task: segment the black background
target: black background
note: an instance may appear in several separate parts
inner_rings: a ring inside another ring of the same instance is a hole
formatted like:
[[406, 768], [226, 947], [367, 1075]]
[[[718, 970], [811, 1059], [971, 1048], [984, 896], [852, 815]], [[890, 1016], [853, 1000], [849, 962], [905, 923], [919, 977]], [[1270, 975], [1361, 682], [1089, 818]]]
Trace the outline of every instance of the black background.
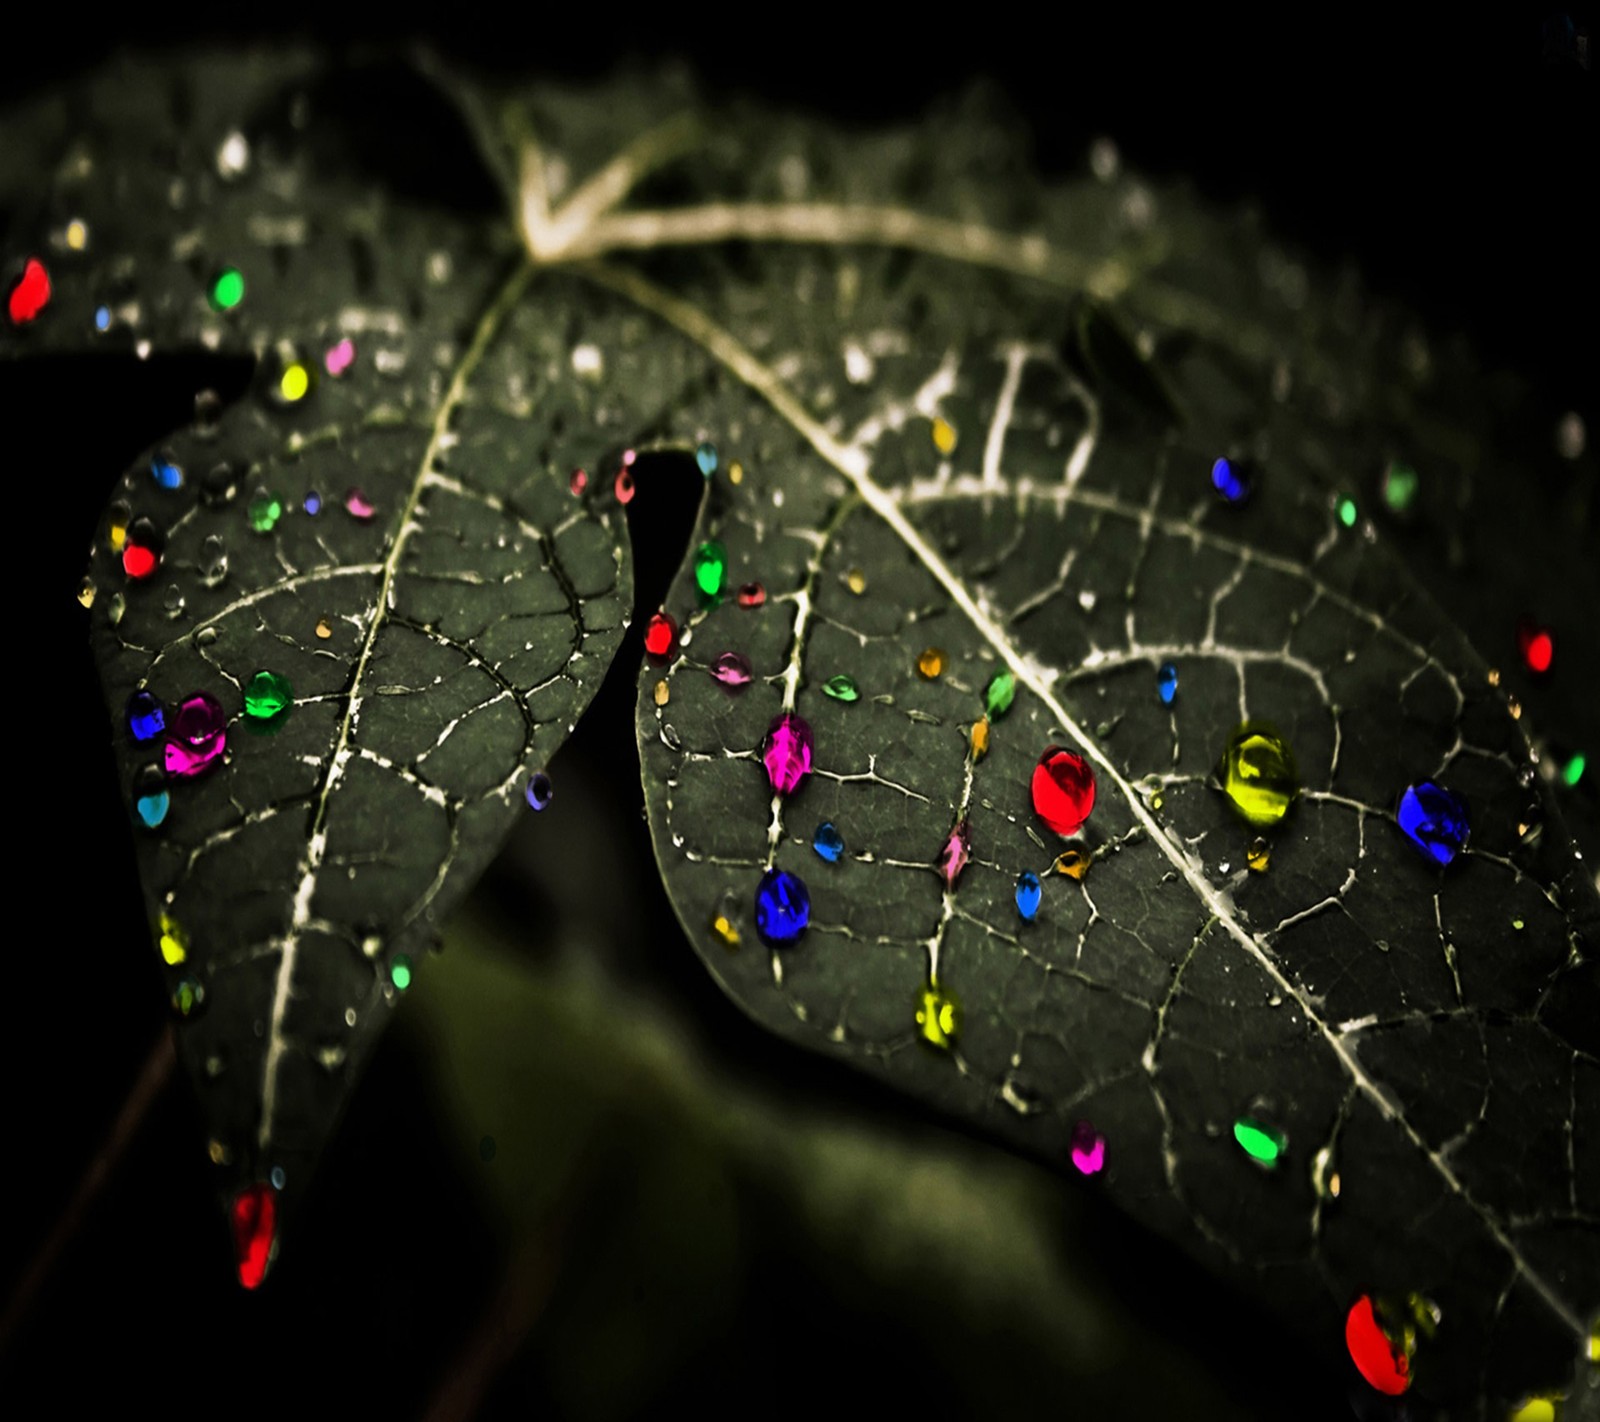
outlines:
[[[999, 88], [1021, 118], [1045, 174], [1081, 171], [1090, 140], [1109, 133], [1133, 170], [1189, 177], [1218, 203], [1257, 202], [1274, 228], [1324, 260], [1355, 259], [1373, 289], [1415, 307], [1435, 332], [1465, 331], [1489, 361], [1529, 376], [1545, 408], [1582, 410], [1594, 440], [1600, 375], [1595, 329], [1600, 192], [1594, 75], [1561, 50], [1562, 14], [1592, 34], [1592, 10], [1351, 14], [1296, 6], [1234, 18], [1192, 6], [1178, 19], [1130, 6], [1102, 14], [900, 11], [887, 15], [768, 5], [704, 20], [683, 7], [537, 6], [516, 20], [475, 8], [453, 24], [405, 6], [327, 16], [173, 5], [129, 8], [100, 21], [61, 7], [7, 16], [3, 102], [58, 83], [119, 48], [288, 38], [345, 46], [427, 39], [469, 63], [577, 78], [685, 59], [709, 91], [736, 91], [855, 122], [903, 119], [981, 77]], [[389, 1272], [361, 1284], [387, 1304], [346, 1316], [287, 1277], [274, 1312], [240, 1306], [186, 1098], [169, 1089], [0, 1355], [0, 1410], [17, 1417], [163, 1398], [176, 1415], [248, 1414], [305, 1404], [308, 1416], [365, 1391], [375, 1415], [415, 1416], [449, 1365], [460, 1336], [406, 1344], [416, 1314], [453, 1314], [459, 1335], [490, 1299], [502, 1262], [464, 1187], [433, 1156], [427, 1124], [400, 1104], [425, 1090], [420, 1059], [384, 1049], [321, 1176], [326, 1204], [306, 1221], [296, 1247], [336, 1254], [353, 1212], [396, 1239]], [[164, 1021], [158, 978], [129, 936], [143, 932], [102, 707], [73, 598], [87, 541], [114, 471], [186, 416], [198, 369], [170, 363], [137, 369], [2, 377], [0, 417], [21, 440], [11, 478], [12, 530], [28, 529], [25, 577], [13, 582], [26, 663], [13, 667], [10, 722], [24, 789], [10, 816], [27, 841], [11, 890], [15, 913], [0, 1013], [0, 1293], [7, 1294], [68, 1200]], [[719, 1359], [689, 1359], [667, 1402], [785, 1412], [842, 1401], [940, 1410], [939, 1360], [902, 1356], [917, 1340], [811, 1279], [797, 1286], [779, 1262], [755, 1278], [746, 1304], [763, 1314]], [[1251, 1373], [1228, 1383], [1246, 1415], [1346, 1416], [1341, 1379], [1314, 1373], [1271, 1321], [1217, 1307], [1204, 1279], [1107, 1217], [1105, 1251], [1164, 1280], [1140, 1308], [1225, 1373], [1239, 1336], [1250, 1339]], [[767, 1041], [718, 996], [689, 951], [659, 951], [671, 910], [648, 888], [637, 912], [656, 932], [616, 951], [630, 972], [699, 1021], [719, 1052], [804, 1094], [850, 1093], [887, 1119], [903, 1107]], [[636, 766], [613, 747], [631, 742], [633, 643], [570, 753], [579, 775], [637, 805]], [[770, 1335], [819, 1337], [828, 1373], [859, 1363], [870, 1370], [853, 1395], [812, 1382], [750, 1396], [765, 1367], [787, 1366], [754, 1342]], [[545, 1403], [536, 1343], [490, 1392], [489, 1414], [518, 1417]], [[507, 914], [539, 914], [511, 865], [501, 867], [485, 891]], [[657, 530], [658, 559], [641, 556], [641, 602], [675, 559]], [[1040, 1409], [1072, 1416], [1068, 1399], [1040, 1399]], [[664, 474], [655, 497], [671, 505], [672, 479]]]

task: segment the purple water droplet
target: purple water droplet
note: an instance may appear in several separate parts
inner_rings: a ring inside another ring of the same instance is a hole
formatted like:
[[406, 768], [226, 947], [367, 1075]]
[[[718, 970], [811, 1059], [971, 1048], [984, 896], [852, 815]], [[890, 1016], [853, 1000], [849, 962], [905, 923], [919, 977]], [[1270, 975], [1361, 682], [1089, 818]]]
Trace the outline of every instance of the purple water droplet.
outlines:
[[812, 767], [813, 737], [811, 729], [804, 719], [794, 713], [782, 713], [771, 722], [762, 747], [762, 759], [771, 785], [776, 794], [791, 795], [810, 773]]
[[753, 668], [748, 658], [741, 653], [730, 651], [719, 655], [711, 665], [711, 675], [723, 685], [733, 690], [740, 690], [749, 685], [753, 677]]
[[171, 736], [163, 747], [164, 765], [168, 775], [186, 778], [198, 776], [218, 762], [226, 750], [226, 717], [220, 704], [207, 693], [197, 693], [183, 701], [173, 719]]

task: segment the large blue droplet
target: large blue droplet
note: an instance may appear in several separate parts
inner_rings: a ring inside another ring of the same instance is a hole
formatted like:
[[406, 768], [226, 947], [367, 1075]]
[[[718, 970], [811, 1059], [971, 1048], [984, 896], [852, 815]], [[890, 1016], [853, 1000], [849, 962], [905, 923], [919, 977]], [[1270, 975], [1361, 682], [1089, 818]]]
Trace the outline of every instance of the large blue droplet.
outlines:
[[813, 846], [816, 853], [827, 862], [836, 863], [842, 856], [845, 846], [842, 835], [833, 823], [825, 821], [818, 825], [814, 833]]
[[95, 326], [98, 331], [104, 332], [109, 329], [112, 319], [111, 310], [103, 305], [96, 308], [94, 315]]
[[1178, 682], [1178, 670], [1172, 662], [1165, 662], [1159, 668], [1157, 674], [1157, 691], [1162, 704], [1171, 705], [1175, 698]]
[[1042, 887], [1040, 878], [1033, 871], [1023, 871], [1017, 878], [1015, 892], [1015, 900], [1018, 912], [1024, 920], [1032, 921], [1036, 916], [1042, 900]]
[[810, 912], [809, 894], [803, 880], [787, 871], [774, 868], [766, 871], [757, 888], [755, 896], [755, 916], [758, 933], [771, 947], [792, 946], [808, 927]]
[[1218, 494], [1229, 503], [1241, 503], [1249, 496], [1252, 486], [1252, 481], [1248, 471], [1242, 463], [1224, 458], [1218, 458], [1213, 465], [1211, 478], [1214, 487]]
[[1401, 795], [1397, 809], [1397, 820], [1402, 830], [1418, 850], [1440, 865], [1448, 865], [1466, 846], [1470, 832], [1468, 807], [1464, 798], [1431, 781], [1422, 781], [1407, 787]]
[[717, 470], [719, 461], [716, 447], [710, 441], [704, 441], [698, 447], [695, 455], [697, 464], [703, 475], [709, 479]]
[[141, 690], [132, 694], [128, 701], [126, 711], [130, 734], [135, 742], [146, 742], [162, 734], [165, 729], [163, 706], [151, 692]]
[[170, 794], [165, 788], [136, 796], [134, 803], [135, 814], [142, 825], [153, 830], [162, 824], [170, 810]]

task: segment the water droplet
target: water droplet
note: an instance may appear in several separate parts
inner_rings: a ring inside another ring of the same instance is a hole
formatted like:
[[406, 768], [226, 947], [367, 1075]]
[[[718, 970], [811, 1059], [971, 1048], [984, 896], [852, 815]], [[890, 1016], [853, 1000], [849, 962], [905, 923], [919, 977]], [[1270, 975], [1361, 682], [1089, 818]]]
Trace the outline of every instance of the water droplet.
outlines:
[[242, 1287], [252, 1290], [258, 1287], [266, 1276], [276, 1249], [276, 1192], [268, 1182], [257, 1182], [242, 1189], [233, 1199], [230, 1215], [238, 1278]]
[[242, 131], [234, 130], [229, 132], [217, 150], [216, 165], [219, 176], [226, 180], [234, 180], [244, 175], [248, 170], [251, 156], [249, 143]]
[[133, 521], [127, 528], [122, 551], [122, 564], [127, 575], [137, 581], [147, 581], [160, 567], [164, 540], [150, 519], [141, 517]]
[[164, 774], [157, 765], [147, 765], [140, 770], [134, 781], [133, 810], [135, 818], [143, 828], [153, 830], [162, 826], [169, 812], [171, 804], [170, 795], [166, 787]]
[[944, 456], [949, 456], [955, 449], [957, 442], [957, 431], [951, 423], [942, 417], [936, 417], [931, 423], [930, 433], [932, 441], [937, 451]]
[[232, 1162], [232, 1153], [222, 1141], [214, 1138], [208, 1142], [207, 1153], [212, 1164], [219, 1166], [224, 1166]]
[[107, 613], [108, 619], [113, 626], [119, 624], [125, 614], [126, 604], [124, 596], [120, 592], [112, 595], [107, 604]]
[[237, 495], [237, 479], [233, 466], [223, 461], [214, 466], [200, 481], [200, 501], [209, 508], [225, 508]]
[[73, 218], [67, 224], [64, 231], [64, 240], [67, 247], [72, 251], [79, 252], [86, 250], [89, 239], [89, 230], [87, 224], [80, 218]]
[[736, 486], [742, 484], [745, 472], [741, 463], [734, 461], [728, 467], [728, 477], [730, 482]]
[[582, 467], [575, 467], [570, 473], [568, 483], [570, 493], [575, 496], [582, 495], [587, 486], [588, 480], [587, 472]]
[[184, 976], [175, 984], [170, 995], [170, 1007], [175, 1014], [185, 1019], [195, 1016], [204, 1006], [206, 995], [205, 989], [198, 979], [191, 976]]
[[181, 616], [185, 607], [185, 599], [179, 587], [175, 584], [168, 587], [164, 595], [163, 604], [165, 613], [169, 620], [174, 620]]
[[83, 608], [88, 609], [94, 605], [97, 588], [92, 578], [86, 576], [81, 580], [77, 598], [78, 602]]
[[1247, 500], [1253, 491], [1254, 481], [1253, 472], [1244, 461], [1219, 458], [1212, 465], [1211, 479], [1214, 489], [1223, 500], [1231, 504], [1240, 504]]
[[326, 640], [331, 638], [333, 633], [333, 626], [328, 618], [324, 617], [318, 620], [315, 626], [315, 634], [319, 639]]
[[1347, 495], [1339, 496], [1335, 505], [1336, 516], [1343, 527], [1348, 529], [1354, 527], [1358, 518], [1358, 510], [1355, 500]]
[[324, 353], [323, 366], [329, 376], [336, 379], [342, 378], [352, 368], [356, 353], [355, 343], [348, 337], [343, 337], [333, 345]]
[[269, 670], [259, 670], [251, 678], [244, 689], [244, 712], [256, 725], [257, 729], [279, 729], [293, 705], [292, 687], [286, 677]]
[[1524, 663], [1528, 670], [1538, 676], [1550, 672], [1553, 661], [1554, 644], [1552, 633], [1549, 628], [1536, 625], [1527, 617], [1519, 619], [1517, 627], [1517, 644]]
[[800, 716], [788, 712], [777, 715], [770, 724], [762, 745], [762, 760], [772, 788], [778, 794], [789, 795], [797, 790], [812, 770], [813, 736], [808, 723]]
[[302, 502], [303, 509], [306, 514], [313, 517], [319, 515], [323, 505], [323, 501], [319, 491], [313, 490], [307, 492]]
[[1013, 704], [1016, 688], [1016, 679], [1014, 674], [1008, 670], [996, 671], [987, 686], [984, 695], [986, 717], [992, 721], [1002, 718]]
[[1080, 881], [1086, 876], [1092, 862], [1092, 856], [1074, 848], [1070, 848], [1059, 854], [1052, 866], [1055, 872], [1068, 876]]
[[763, 585], [759, 582], [751, 582], [742, 586], [738, 591], [737, 598], [739, 606], [748, 609], [760, 608], [766, 602], [766, 593]]
[[195, 432], [203, 437], [209, 438], [215, 436], [222, 409], [222, 402], [218, 393], [212, 389], [205, 389], [197, 392], [194, 399], [193, 414]]
[[694, 573], [697, 587], [702, 598], [708, 601], [717, 599], [722, 594], [727, 562], [727, 553], [723, 544], [715, 540], [700, 544], [694, 556]]
[[750, 684], [753, 677], [753, 670], [749, 659], [739, 652], [727, 651], [718, 656], [712, 664], [711, 671], [714, 678], [724, 686], [732, 690], [741, 690]]
[[1406, 1392], [1411, 1383], [1411, 1363], [1415, 1348], [1415, 1330], [1404, 1325], [1386, 1308], [1381, 1319], [1370, 1295], [1362, 1294], [1352, 1306], [1347, 1316], [1345, 1332], [1347, 1348], [1353, 1363], [1369, 1385], [1385, 1395], [1397, 1396]]
[[950, 1050], [959, 1036], [961, 1024], [961, 1008], [955, 996], [936, 982], [930, 980], [921, 990], [915, 1015], [915, 1023], [923, 1042], [941, 1050]]
[[226, 717], [220, 704], [207, 693], [197, 693], [182, 702], [173, 720], [170, 738], [162, 748], [167, 775], [188, 778], [199, 775], [217, 763], [226, 749]]
[[1531, 1397], [1524, 1401], [1509, 1414], [1506, 1422], [1560, 1422], [1561, 1414], [1557, 1407], [1564, 1399], [1563, 1395], [1552, 1395]]
[[1164, 705], [1171, 705], [1175, 699], [1178, 683], [1178, 670], [1171, 661], [1162, 663], [1157, 672], [1156, 683], [1158, 697]]
[[1325, 1145], [1317, 1151], [1313, 1161], [1311, 1176], [1314, 1193], [1325, 1201], [1337, 1200], [1342, 1187], [1341, 1177], [1337, 1169], [1331, 1145]]
[[859, 688], [855, 680], [849, 675], [841, 673], [829, 679], [823, 686], [824, 693], [831, 698], [848, 704], [857, 701], [860, 696]]
[[411, 984], [413, 973], [412, 961], [407, 954], [397, 954], [390, 966], [389, 976], [394, 989], [399, 992], [405, 992]]
[[987, 718], [981, 718], [972, 724], [969, 735], [970, 754], [975, 764], [980, 761], [988, 754], [990, 744], [990, 724]]
[[670, 660], [675, 653], [677, 641], [677, 623], [666, 611], [658, 611], [649, 618], [646, 628], [644, 643], [647, 656], [658, 662]]
[[1401, 794], [1396, 811], [1398, 825], [1418, 850], [1439, 865], [1448, 865], [1467, 844], [1470, 831], [1468, 806], [1463, 798], [1432, 781], [1426, 780], [1409, 785]]
[[1053, 744], [1045, 750], [1032, 776], [1031, 793], [1034, 810], [1055, 833], [1065, 836], [1076, 835], [1092, 811], [1096, 794], [1096, 783], [1093, 770], [1079, 754]]
[[148, 690], [138, 690], [129, 697], [126, 706], [126, 719], [130, 735], [136, 743], [146, 742], [160, 735], [165, 729], [165, 711], [159, 699]]
[[8, 298], [8, 313], [13, 324], [19, 326], [25, 325], [37, 319], [49, 302], [52, 290], [51, 281], [47, 270], [39, 259], [31, 257], [25, 262], [23, 271], [10, 290]]
[[845, 845], [842, 835], [832, 822], [824, 821], [817, 826], [814, 832], [812, 846], [817, 855], [829, 863], [837, 863], [844, 853]]
[[846, 585], [851, 593], [859, 596], [865, 592], [867, 585], [867, 580], [864, 573], [858, 568], [852, 568], [846, 575]]
[[530, 807], [536, 811], [542, 811], [548, 807], [553, 798], [553, 786], [550, 778], [544, 770], [533, 772], [525, 788], [525, 798]]
[[1394, 515], [1403, 517], [1412, 512], [1420, 484], [1419, 476], [1413, 467], [1397, 461], [1390, 461], [1383, 476], [1381, 493], [1385, 504]]
[[1015, 888], [1015, 901], [1018, 913], [1024, 920], [1031, 921], [1035, 919], [1042, 901], [1042, 885], [1039, 876], [1031, 871], [1023, 871], [1017, 878]]
[[1259, 837], [1251, 842], [1246, 851], [1247, 866], [1250, 871], [1258, 874], [1267, 872], [1270, 861], [1271, 847], [1266, 839]]
[[1287, 1148], [1287, 1137], [1273, 1126], [1250, 1117], [1240, 1117], [1233, 1123], [1233, 1135], [1239, 1146], [1252, 1159], [1269, 1169], [1274, 1168]]
[[125, 545], [128, 529], [132, 516], [131, 509], [125, 501], [117, 500], [111, 505], [108, 511], [107, 542], [112, 553], [120, 553]]
[[197, 568], [202, 583], [208, 587], [218, 586], [226, 579], [229, 566], [228, 557], [223, 539], [218, 535], [208, 535], [201, 545]]
[[189, 935], [177, 919], [164, 912], [159, 915], [157, 943], [158, 950], [165, 964], [174, 968], [187, 960], [189, 945]]
[[1581, 457], [1586, 446], [1587, 434], [1584, 419], [1575, 411], [1567, 411], [1557, 423], [1555, 438], [1555, 446], [1559, 455], [1571, 461]]
[[967, 819], [962, 819], [951, 830], [936, 860], [936, 865], [948, 888], [952, 889], [970, 860], [970, 825]]
[[272, 531], [283, 513], [283, 504], [277, 495], [265, 490], [258, 490], [249, 503], [247, 510], [248, 521], [252, 530], [259, 534], [266, 534]]
[[617, 474], [614, 483], [614, 492], [619, 503], [625, 505], [632, 501], [636, 491], [633, 476], [630, 468], [624, 467]]
[[942, 649], [935, 647], [928, 647], [920, 655], [917, 662], [917, 671], [924, 678], [930, 680], [938, 678], [945, 668], [946, 654]]
[[726, 914], [716, 914], [711, 921], [712, 932], [730, 951], [738, 948], [742, 939], [737, 927]]
[[1299, 793], [1297, 768], [1288, 744], [1278, 732], [1265, 722], [1249, 721], [1240, 724], [1230, 737], [1216, 771], [1222, 789], [1240, 814], [1252, 825], [1265, 826], [1281, 821]]
[[108, 306], [102, 305], [96, 307], [93, 318], [96, 330], [103, 333], [109, 330], [112, 323], [112, 312]]
[[291, 359], [284, 365], [276, 386], [277, 399], [286, 404], [295, 404], [305, 399], [312, 391], [315, 369], [299, 359]]
[[184, 482], [184, 472], [169, 452], [163, 451], [152, 456], [150, 463], [150, 470], [153, 481], [162, 489], [173, 490], [181, 488]]
[[667, 705], [670, 699], [670, 685], [666, 678], [661, 678], [655, 684], [653, 695], [655, 704], [659, 707]]
[[219, 312], [231, 310], [237, 307], [243, 299], [245, 292], [244, 278], [238, 269], [230, 266], [222, 268], [213, 278], [209, 291], [209, 297], [212, 307]]
[[1096, 592], [1091, 589], [1083, 589], [1078, 595], [1078, 600], [1081, 610], [1087, 613], [1092, 612], [1098, 600]]
[[771, 947], [785, 947], [796, 943], [808, 926], [810, 915], [809, 894], [805, 884], [796, 874], [772, 867], [764, 873], [756, 890], [754, 902], [757, 930], [762, 939]]
[[1575, 787], [1582, 781], [1586, 768], [1586, 757], [1584, 753], [1579, 752], [1572, 755], [1560, 772], [1560, 778], [1567, 787]]
[[372, 520], [377, 510], [360, 488], [352, 488], [344, 494], [343, 505], [346, 512], [355, 520], [365, 522]]
[[716, 471], [718, 467], [718, 455], [715, 445], [708, 441], [704, 441], [698, 447], [695, 453], [696, 462], [703, 476], [710, 478]]
[[1077, 1120], [1072, 1130], [1069, 1143], [1071, 1164], [1084, 1176], [1091, 1176], [1101, 1173], [1105, 1166], [1106, 1138], [1094, 1129], [1092, 1123], [1086, 1120]]

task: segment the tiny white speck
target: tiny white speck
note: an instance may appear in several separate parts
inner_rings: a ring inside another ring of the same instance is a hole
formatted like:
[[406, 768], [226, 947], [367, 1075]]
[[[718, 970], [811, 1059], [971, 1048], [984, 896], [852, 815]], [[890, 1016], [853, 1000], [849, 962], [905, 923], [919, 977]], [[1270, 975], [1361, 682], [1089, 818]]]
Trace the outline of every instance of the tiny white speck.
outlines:
[[603, 374], [604, 362], [603, 354], [598, 346], [592, 343], [584, 343], [574, 347], [571, 353], [571, 364], [574, 373], [582, 378], [597, 379]]
[[231, 180], [241, 177], [249, 168], [251, 154], [249, 142], [241, 132], [234, 130], [227, 135], [217, 151], [216, 164], [219, 175], [225, 179]]

